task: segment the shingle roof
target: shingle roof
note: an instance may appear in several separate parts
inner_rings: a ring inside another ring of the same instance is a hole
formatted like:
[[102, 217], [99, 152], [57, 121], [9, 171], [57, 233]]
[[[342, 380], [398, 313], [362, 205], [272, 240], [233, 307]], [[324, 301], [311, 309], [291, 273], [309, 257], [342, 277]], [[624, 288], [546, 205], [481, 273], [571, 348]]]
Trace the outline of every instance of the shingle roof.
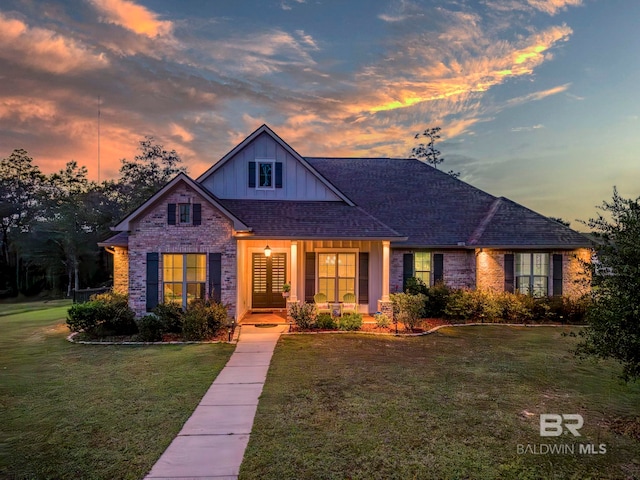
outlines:
[[105, 247], [110, 247], [117, 246], [124, 247], [128, 246], [128, 238], [129, 234], [125, 231], [126, 232], [120, 232], [108, 238], [103, 241], [98, 243], [98, 246]]
[[399, 233], [407, 237], [406, 242], [394, 242], [394, 245], [433, 247], [478, 246], [537, 246], [573, 248], [577, 246], [589, 246], [590, 242], [585, 237], [558, 223], [504, 198], [499, 199], [489, 194], [415, 159], [361, 158], [306, 158], [309, 163], [360, 207]]
[[223, 205], [246, 224], [252, 227], [252, 234], [257, 237], [284, 238], [332, 238], [365, 239], [369, 238], [392, 239], [399, 239], [403, 236], [382, 223], [359, 207], [350, 206], [343, 202], [289, 201], [237, 200], [219, 199]]

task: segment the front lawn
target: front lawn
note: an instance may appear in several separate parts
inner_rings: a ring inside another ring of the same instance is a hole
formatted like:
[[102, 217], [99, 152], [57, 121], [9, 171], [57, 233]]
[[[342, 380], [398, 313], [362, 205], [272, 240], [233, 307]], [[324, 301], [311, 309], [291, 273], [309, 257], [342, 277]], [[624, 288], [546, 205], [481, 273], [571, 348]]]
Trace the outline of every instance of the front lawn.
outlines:
[[[433, 335], [416, 338], [375, 337], [360, 335], [307, 335], [283, 337], [276, 348], [241, 471], [240, 479], [391, 478], [449, 479], [640, 478], [640, 440], [632, 438], [640, 417], [640, 384], [623, 385], [616, 379], [617, 365], [576, 360], [568, 351], [577, 339], [560, 335], [566, 328], [481, 326], [442, 329]], [[582, 436], [540, 437], [539, 421], [541, 413], [583, 415]], [[576, 453], [542, 454], [540, 444], [566, 446], [575, 448]], [[605, 445], [606, 454], [580, 454], [578, 444]], [[539, 453], [517, 451], [530, 445]], [[615, 433], [627, 429], [628, 435]]]
[[36, 304], [0, 306], [0, 407], [3, 411], [0, 444], [0, 478], [113, 479], [140, 479], [145, 475], [178, 432], [233, 351], [233, 346], [227, 344], [141, 347], [123, 346], [92, 346], [72, 344], [64, 339], [70, 333], [64, 323], [69, 305], [51, 307], [41, 302]]

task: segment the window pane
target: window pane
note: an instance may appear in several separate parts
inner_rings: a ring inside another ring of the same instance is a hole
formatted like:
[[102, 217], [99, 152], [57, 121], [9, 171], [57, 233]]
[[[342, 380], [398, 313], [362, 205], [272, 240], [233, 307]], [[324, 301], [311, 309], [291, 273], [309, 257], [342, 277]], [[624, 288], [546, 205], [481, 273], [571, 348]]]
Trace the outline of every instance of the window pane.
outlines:
[[531, 253], [516, 253], [515, 256], [515, 272], [516, 276], [527, 275], [531, 274]]
[[416, 271], [414, 275], [415, 277], [420, 279], [421, 280], [428, 286], [430, 285], [430, 272], [418, 272]]
[[517, 292], [528, 295], [530, 292], [530, 277], [517, 277], [516, 280], [516, 288]]
[[355, 254], [350, 253], [346, 254], [338, 254], [338, 273], [339, 277], [355, 277]]
[[318, 255], [319, 263], [319, 277], [334, 277], [336, 272], [336, 254], [324, 254], [322, 253]]
[[549, 254], [545, 253], [535, 253], [531, 256], [533, 256], [533, 275], [548, 276], [549, 268]]
[[259, 187], [272, 187], [272, 163], [259, 163]]
[[164, 294], [163, 298], [165, 303], [175, 303], [182, 304], [182, 283], [164, 283]]
[[431, 270], [431, 265], [430, 267], [431, 259], [431, 252], [414, 252], [414, 267], [416, 272], [429, 271]]
[[204, 283], [187, 283], [187, 304], [193, 300], [198, 299], [204, 299]]
[[319, 293], [325, 293], [327, 296], [327, 300], [331, 302], [335, 301], [335, 278], [319, 278]]
[[179, 223], [191, 223], [190, 218], [190, 210], [191, 205], [189, 204], [179, 204]]
[[547, 276], [543, 277], [534, 277], [533, 282], [532, 295], [536, 297], [540, 297], [547, 296]]
[[339, 282], [339, 291], [338, 295], [339, 301], [343, 301], [344, 295], [348, 293], [355, 294], [355, 279], [351, 278], [347, 279], [340, 278], [338, 282]]
[[186, 281], [191, 282], [205, 282], [206, 278], [206, 269], [205, 265], [206, 261], [206, 258], [204, 254], [185, 254], [186, 260], [186, 264], [187, 268], [186, 275]]
[[166, 282], [177, 282], [182, 281], [183, 277], [183, 255], [178, 255], [165, 254], [163, 257], [163, 280]]

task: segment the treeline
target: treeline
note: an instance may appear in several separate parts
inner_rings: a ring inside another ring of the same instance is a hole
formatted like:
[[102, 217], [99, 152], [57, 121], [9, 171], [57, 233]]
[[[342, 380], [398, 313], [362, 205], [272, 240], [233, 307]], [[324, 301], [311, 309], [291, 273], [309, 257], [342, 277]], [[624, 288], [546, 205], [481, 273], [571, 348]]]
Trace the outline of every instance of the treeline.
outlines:
[[16, 149], [0, 162], [0, 298], [13, 297], [20, 295], [31, 296], [46, 292], [53, 294], [70, 296], [73, 290], [110, 284], [112, 272], [109, 255], [96, 245], [111, 235], [110, 228], [177, 174], [187, 171], [175, 150], [167, 151], [151, 137], [145, 137], [139, 144], [138, 154], [132, 160], [122, 159], [118, 178], [98, 183], [87, 179], [87, 168], [72, 160], [60, 171], [45, 176], [26, 150]]

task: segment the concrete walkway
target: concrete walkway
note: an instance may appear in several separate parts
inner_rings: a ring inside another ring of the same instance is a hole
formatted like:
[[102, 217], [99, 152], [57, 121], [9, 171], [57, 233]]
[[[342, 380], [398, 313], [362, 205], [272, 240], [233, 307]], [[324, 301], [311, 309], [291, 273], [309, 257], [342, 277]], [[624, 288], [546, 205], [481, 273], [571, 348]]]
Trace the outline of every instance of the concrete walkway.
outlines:
[[280, 334], [288, 329], [288, 325], [279, 325], [269, 328], [262, 328], [243, 324], [235, 351], [182, 429], [145, 478], [150, 479], [236, 479], [250, 435], [258, 403], [274, 349]]

